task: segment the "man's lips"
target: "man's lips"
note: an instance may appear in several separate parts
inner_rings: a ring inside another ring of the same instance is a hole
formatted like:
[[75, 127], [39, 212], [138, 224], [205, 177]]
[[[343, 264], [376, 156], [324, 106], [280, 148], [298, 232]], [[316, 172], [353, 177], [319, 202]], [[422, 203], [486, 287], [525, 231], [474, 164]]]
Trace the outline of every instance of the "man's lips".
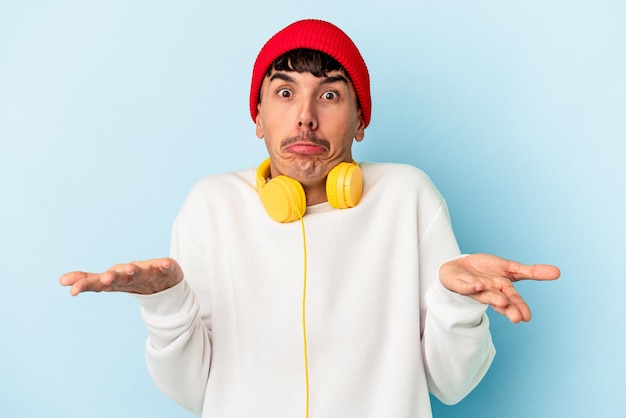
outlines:
[[307, 134], [286, 139], [282, 142], [281, 147], [284, 151], [295, 154], [312, 155], [327, 152], [330, 148], [330, 144], [327, 140], [318, 137], [312, 133], [307, 133]]
[[299, 142], [289, 145], [284, 149], [288, 152], [298, 154], [307, 154], [305, 155], [319, 154], [325, 152], [325, 147], [314, 143], [308, 142]]

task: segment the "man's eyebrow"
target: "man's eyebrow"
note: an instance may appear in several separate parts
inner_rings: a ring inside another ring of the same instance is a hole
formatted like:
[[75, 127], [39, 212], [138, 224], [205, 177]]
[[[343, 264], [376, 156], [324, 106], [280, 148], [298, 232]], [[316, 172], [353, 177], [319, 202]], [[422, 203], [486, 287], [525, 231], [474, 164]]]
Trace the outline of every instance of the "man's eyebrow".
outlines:
[[320, 81], [320, 85], [329, 84], [331, 84], [337, 82], [343, 82], [347, 84], [349, 84], [348, 79], [344, 76], [340, 74], [326, 77], [322, 80]]
[[288, 82], [295, 82], [295, 81], [292, 77], [285, 73], [281, 72], [274, 72], [270, 77], [270, 81], [272, 81], [276, 79], [279, 79]]

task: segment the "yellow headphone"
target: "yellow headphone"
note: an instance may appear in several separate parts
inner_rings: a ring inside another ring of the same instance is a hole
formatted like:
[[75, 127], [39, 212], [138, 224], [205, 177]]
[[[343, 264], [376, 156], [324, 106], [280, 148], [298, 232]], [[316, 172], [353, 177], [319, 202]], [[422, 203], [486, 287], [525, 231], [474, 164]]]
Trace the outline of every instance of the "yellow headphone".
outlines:
[[[268, 158], [257, 168], [257, 191], [266, 210], [272, 219], [281, 223], [286, 223], [298, 220], [306, 212], [306, 197], [302, 185], [296, 180], [284, 175], [277, 176], [269, 181], [265, 180], [270, 177], [270, 159]], [[326, 193], [329, 204], [333, 207], [341, 209], [354, 207], [359, 203], [362, 193], [362, 171], [356, 162], [348, 163], [343, 161], [329, 172], [326, 183]]]

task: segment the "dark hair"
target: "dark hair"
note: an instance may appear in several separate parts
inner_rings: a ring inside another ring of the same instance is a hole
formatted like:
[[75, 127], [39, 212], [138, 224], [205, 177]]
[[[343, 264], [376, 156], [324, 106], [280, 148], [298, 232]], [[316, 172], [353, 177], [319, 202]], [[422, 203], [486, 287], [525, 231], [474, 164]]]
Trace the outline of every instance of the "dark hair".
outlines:
[[[350, 80], [349, 74], [339, 62], [329, 55], [313, 49], [300, 48], [289, 51], [278, 57], [270, 66], [266, 72], [265, 77], [269, 77], [273, 71], [294, 71], [299, 73], [308, 72], [317, 77], [327, 77], [329, 72], [340, 71]], [[262, 95], [259, 91], [258, 102], [261, 102]]]
[[265, 76], [269, 76], [273, 70], [278, 71], [283, 71], [308, 72], [317, 77], [326, 77], [330, 72], [337, 71], [341, 71], [349, 78], [348, 73], [339, 62], [330, 56], [322, 52], [315, 50], [302, 48], [289, 51], [276, 59], [268, 69]]

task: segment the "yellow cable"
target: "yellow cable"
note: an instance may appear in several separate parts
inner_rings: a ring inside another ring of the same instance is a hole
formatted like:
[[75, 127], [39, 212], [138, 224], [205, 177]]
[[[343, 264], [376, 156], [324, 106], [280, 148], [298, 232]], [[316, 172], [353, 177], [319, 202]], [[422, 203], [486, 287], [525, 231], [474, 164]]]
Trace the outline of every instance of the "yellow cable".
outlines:
[[307, 282], [307, 261], [306, 238], [305, 228], [303, 218], [298, 210], [298, 215], [301, 223], [303, 242], [303, 263], [304, 267], [303, 280], [302, 309], [302, 318], [303, 340], [304, 359], [305, 377], [306, 399], [305, 417], [309, 418], [309, 381], [308, 358], [307, 343], [306, 320], [306, 304]]

